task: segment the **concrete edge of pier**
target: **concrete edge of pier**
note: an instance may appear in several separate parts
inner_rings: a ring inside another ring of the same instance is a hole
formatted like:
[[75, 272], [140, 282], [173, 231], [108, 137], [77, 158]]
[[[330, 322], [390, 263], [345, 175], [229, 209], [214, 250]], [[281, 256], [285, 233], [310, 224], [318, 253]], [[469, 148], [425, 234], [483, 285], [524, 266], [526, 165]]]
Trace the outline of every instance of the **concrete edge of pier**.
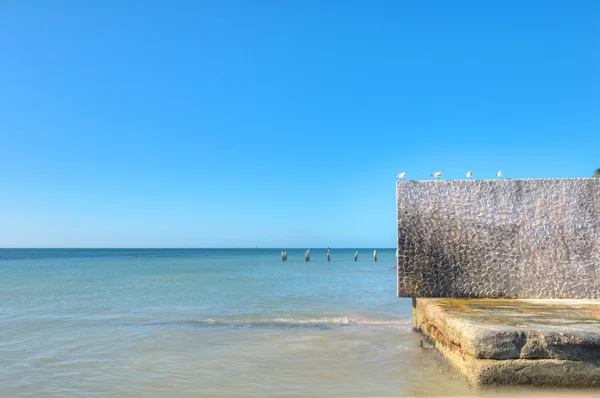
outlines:
[[456, 299], [418, 298], [413, 300], [413, 329], [421, 332], [473, 385], [481, 387], [500, 385], [527, 385], [549, 387], [587, 387], [600, 388], [600, 300], [557, 300], [513, 299]]

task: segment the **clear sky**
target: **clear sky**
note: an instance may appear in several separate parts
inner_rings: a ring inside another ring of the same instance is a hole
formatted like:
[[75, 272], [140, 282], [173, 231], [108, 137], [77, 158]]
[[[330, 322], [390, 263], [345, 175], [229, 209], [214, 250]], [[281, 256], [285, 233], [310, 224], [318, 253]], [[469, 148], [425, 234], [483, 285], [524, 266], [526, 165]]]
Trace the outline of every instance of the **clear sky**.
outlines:
[[18, 1], [2, 1], [0, 31], [0, 247], [396, 247], [395, 173], [406, 171], [409, 179], [428, 179], [432, 172], [442, 170], [444, 179], [462, 178], [471, 169], [475, 178], [492, 178], [500, 168], [506, 177], [589, 177], [600, 164], [600, 7], [597, 1], [445, 1], [243, 1]]

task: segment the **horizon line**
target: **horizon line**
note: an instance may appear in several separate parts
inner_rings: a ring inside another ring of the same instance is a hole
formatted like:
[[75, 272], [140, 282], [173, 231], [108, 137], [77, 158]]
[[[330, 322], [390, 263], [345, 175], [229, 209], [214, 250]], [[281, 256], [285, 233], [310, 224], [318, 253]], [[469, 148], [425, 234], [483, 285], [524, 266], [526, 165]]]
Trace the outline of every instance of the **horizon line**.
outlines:
[[[113, 250], [117, 249], [130, 250], [278, 250], [282, 249], [289, 250], [305, 250], [308, 248], [302, 247], [252, 247], [0, 247], [0, 250], [29, 250], [33, 249], [44, 250], [44, 249], [51, 250]], [[310, 250], [317, 249], [348, 249], [352, 250], [361, 249], [396, 249], [396, 247], [309, 247]]]

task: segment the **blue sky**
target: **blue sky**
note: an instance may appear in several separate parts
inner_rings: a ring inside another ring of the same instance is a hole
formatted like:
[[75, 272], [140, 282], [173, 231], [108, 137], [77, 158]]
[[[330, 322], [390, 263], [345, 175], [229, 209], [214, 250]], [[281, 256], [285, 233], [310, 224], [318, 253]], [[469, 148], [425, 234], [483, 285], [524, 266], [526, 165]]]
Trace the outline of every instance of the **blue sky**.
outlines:
[[445, 179], [461, 178], [471, 169], [475, 178], [491, 178], [502, 168], [506, 177], [588, 177], [600, 164], [600, 6], [594, 1], [215, 1], [55, 1], [51, 2], [7, 1], [1, 3], [0, 53], [0, 247], [395, 247], [395, 174], [405, 170], [409, 179], [427, 179], [433, 171], [443, 170]]

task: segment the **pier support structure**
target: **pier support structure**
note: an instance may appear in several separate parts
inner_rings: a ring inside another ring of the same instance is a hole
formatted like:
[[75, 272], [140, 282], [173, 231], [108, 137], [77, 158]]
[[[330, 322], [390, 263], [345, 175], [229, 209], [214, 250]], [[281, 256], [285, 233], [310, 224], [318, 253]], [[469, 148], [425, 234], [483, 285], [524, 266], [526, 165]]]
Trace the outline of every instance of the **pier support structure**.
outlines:
[[600, 238], [600, 179], [577, 179], [466, 181], [401, 181], [397, 182], [398, 228], [398, 297], [413, 297], [413, 328], [424, 334], [447, 359], [475, 385], [522, 384], [557, 387], [600, 387]]

